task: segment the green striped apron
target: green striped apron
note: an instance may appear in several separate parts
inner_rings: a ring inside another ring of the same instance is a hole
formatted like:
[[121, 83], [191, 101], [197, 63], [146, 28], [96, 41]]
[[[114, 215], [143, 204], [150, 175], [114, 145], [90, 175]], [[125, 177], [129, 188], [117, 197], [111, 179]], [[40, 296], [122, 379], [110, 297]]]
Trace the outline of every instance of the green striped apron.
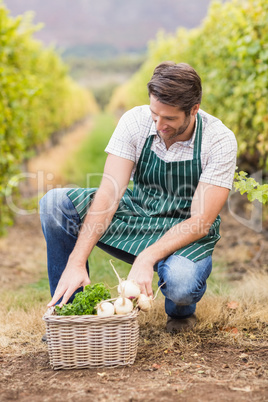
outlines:
[[[196, 136], [194, 144], [193, 159], [177, 162], [166, 162], [159, 158], [151, 149], [153, 135], [148, 136], [141, 153], [133, 179], [134, 183], [133, 190], [127, 189], [120, 202], [117, 210], [107, 230], [100, 239], [101, 242], [134, 255], [138, 254], [161, 238], [171, 227], [190, 217], [191, 202], [201, 174], [201, 153], [202, 131], [202, 119], [197, 113], [197, 123]], [[219, 232], [220, 218], [219, 215], [211, 227], [208, 235], [178, 250], [174, 254], [181, 255], [195, 262], [212, 254], [215, 245], [220, 237]], [[67, 194], [73, 203], [82, 221], [83, 221], [97, 188], [71, 189]]]

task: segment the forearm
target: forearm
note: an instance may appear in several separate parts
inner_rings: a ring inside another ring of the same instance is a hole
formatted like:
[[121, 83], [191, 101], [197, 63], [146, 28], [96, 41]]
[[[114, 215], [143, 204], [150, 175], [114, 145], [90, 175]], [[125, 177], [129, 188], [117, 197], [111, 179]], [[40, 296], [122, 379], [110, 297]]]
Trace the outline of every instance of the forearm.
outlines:
[[82, 226], [74, 249], [70, 256], [70, 259], [85, 264], [92, 250], [96, 244], [108, 227], [118, 207], [119, 201], [109, 194], [100, 188], [96, 193], [92, 203]]
[[193, 216], [186, 220], [175, 225], [164, 234], [159, 240], [139, 254], [139, 259], [143, 259], [150, 260], [153, 265], [158, 262], [182, 248], [191, 243], [200, 239], [208, 234], [211, 223], [205, 220], [200, 216]]

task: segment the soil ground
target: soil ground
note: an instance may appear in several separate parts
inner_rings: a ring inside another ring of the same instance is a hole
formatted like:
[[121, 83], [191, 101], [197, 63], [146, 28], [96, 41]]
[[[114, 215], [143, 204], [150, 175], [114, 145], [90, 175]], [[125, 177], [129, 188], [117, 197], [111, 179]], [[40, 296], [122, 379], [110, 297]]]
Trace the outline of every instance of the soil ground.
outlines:
[[265, 370], [267, 370], [268, 353], [267, 342], [265, 347], [260, 340], [256, 346], [248, 348], [202, 339], [194, 349], [183, 354], [183, 358], [180, 350], [175, 348], [176, 342], [172, 348], [167, 350], [153, 344], [144, 346], [139, 345], [137, 358], [133, 366], [129, 367], [108, 369], [93, 369], [53, 371], [49, 366], [47, 352], [37, 352], [28, 356], [4, 356], [1, 364], [3, 372], [1, 380], [1, 401], [15, 400], [24, 401], [130, 401], [220, 401], [267, 401], [267, 383], [265, 379]]
[[[195, 331], [181, 335], [170, 335], [165, 333], [164, 327], [149, 327], [145, 325], [141, 329], [137, 357], [133, 366], [128, 367], [53, 371], [50, 366], [46, 346], [40, 342], [33, 351], [26, 353], [1, 353], [0, 401], [16, 400], [21, 401], [124, 401], [192, 401], [268, 401], [268, 345], [267, 332], [258, 331], [250, 337], [228, 333], [210, 332]], [[38, 213], [28, 216], [19, 216], [14, 226], [10, 229], [7, 237], [0, 239], [0, 280], [2, 289], [16, 288], [26, 283], [30, 283], [38, 279], [46, 266], [46, 256], [45, 243], [41, 231]], [[251, 271], [262, 271], [267, 275], [268, 248], [267, 227], [263, 227], [262, 232], [258, 233], [241, 224], [225, 208], [222, 214], [222, 238], [215, 249], [214, 260], [224, 262], [226, 275], [229, 281], [239, 281]], [[48, 170], [50, 164], [59, 166], [59, 154], [49, 150], [30, 164], [32, 171], [43, 168], [40, 161], [42, 157]], [[65, 144], [84, 136], [75, 132], [70, 134]], [[66, 158], [65, 145], [60, 143], [62, 159]], [[233, 208], [237, 214], [242, 209], [240, 205]]]

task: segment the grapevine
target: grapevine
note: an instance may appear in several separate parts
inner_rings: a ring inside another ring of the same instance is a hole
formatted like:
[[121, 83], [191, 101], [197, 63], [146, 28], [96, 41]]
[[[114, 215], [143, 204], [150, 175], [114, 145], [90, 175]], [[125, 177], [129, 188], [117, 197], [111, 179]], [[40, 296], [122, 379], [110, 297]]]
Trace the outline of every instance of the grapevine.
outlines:
[[8, 182], [19, 171], [21, 162], [29, 156], [34, 148], [46, 141], [53, 133], [68, 127], [90, 113], [98, 111], [93, 96], [87, 91], [79, 87], [68, 75], [67, 68], [52, 48], [44, 48], [41, 43], [33, 39], [33, 34], [39, 27], [34, 27], [31, 23], [30, 15], [26, 14], [15, 18], [10, 17], [7, 9], [0, 0], [0, 133], [0, 235], [7, 224], [12, 223], [11, 212], [5, 202], [5, 194]]

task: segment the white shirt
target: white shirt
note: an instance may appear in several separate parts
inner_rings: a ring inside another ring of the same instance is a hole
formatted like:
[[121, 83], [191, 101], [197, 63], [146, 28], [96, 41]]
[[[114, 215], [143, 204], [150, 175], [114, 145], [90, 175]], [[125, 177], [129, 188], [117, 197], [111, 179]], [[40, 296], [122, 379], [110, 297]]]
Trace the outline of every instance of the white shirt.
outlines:
[[[157, 156], [166, 162], [176, 162], [193, 159], [193, 151], [196, 132], [195, 130], [192, 137], [189, 141], [179, 141], [171, 145], [168, 150], [164, 142], [157, 133], [154, 121], [151, 116], [149, 105], [135, 107], [124, 114], [121, 118], [105, 150], [105, 152], [128, 159], [135, 162], [131, 177], [133, 178], [137, 164], [146, 140], [149, 135], [154, 135], [151, 150], [155, 152]], [[220, 120], [199, 109], [199, 113], [202, 119], [202, 134], [201, 157], [202, 172], [199, 181], [231, 189], [236, 165], [237, 144], [236, 139], [232, 131], [227, 128]]]

